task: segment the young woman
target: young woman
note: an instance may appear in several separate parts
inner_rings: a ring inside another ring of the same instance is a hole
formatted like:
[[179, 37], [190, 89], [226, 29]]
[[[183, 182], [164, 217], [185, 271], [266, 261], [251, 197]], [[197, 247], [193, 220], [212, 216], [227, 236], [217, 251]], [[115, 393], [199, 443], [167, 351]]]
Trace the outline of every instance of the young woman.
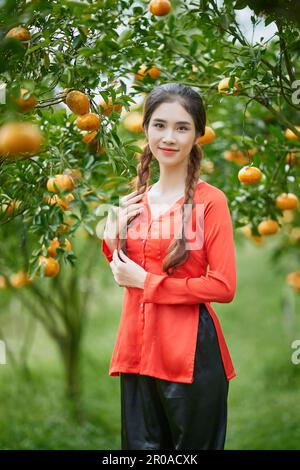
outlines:
[[[115, 282], [124, 288], [123, 309], [109, 371], [110, 376], [120, 376], [121, 396], [121, 429], [122, 449], [173, 449], [180, 450], [223, 449], [226, 435], [228, 386], [231, 379], [236, 375], [219, 322], [210, 302], [230, 303], [234, 298], [236, 286], [236, 268], [232, 222], [225, 195], [221, 190], [199, 178], [202, 153], [195, 141], [205, 132], [206, 114], [201, 98], [192, 88], [179, 84], [167, 83], [154, 88], [145, 101], [143, 122], [147, 143], [137, 168], [136, 191], [122, 198], [120, 207], [116, 210], [115, 217], [108, 217], [101, 249], [110, 263]], [[155, 160], [159, 163], [159, 180], [148, 187], [151, 163]]]

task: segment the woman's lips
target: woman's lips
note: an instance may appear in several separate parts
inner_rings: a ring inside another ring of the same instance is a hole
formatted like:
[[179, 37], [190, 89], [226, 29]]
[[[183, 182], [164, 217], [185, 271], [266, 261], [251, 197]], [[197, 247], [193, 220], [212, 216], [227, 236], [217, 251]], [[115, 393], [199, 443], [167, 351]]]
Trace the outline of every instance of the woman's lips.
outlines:
[[161, 151], [167, 155], [171, 155], [177, 152], [177, 150], [173, 149], [175, 150], [168, 150], [160, 148], [159, 148]]

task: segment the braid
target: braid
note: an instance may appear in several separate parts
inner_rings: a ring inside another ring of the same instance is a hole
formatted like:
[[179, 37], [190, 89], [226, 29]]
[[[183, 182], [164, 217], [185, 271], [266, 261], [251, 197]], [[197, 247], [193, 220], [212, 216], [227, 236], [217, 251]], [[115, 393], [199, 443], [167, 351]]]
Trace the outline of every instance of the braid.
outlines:
[[201, 147], [194, 145], [191, 151], [187, 171], [187, 175], [185, 187], [185, 193], [183, 205], [181, 207], [182, 218], [181, 235], [179, 238], [175, 238], [169, 247], [165, 258], [163, 262], [163, 270], [169, 274], [170, 274], [176, 269], [177, 265], [181, 264], [187, 260], [189, 254], [186, 250], [185, 245], [186, 240], [185, 235], [185, 227], [192, 213], [192, 210], [194, 206], [194, 194], [198, 181], [200, 173], [200, 164], [203, 157]]
[[[137, 190], [139, 194], [143, 193], [146, 189], [147, 185], [150, 175], [150, 166], [153, 156], [148, 144], [144, 146], [144, 150], [137, 167], [137, 176], [134, 181], [134, 190]], [[121, 249], [127, 256], [126, 237], [121, 236], [123, 237], [118, 240], [118, 250]], [[127, 227], [138, 214], [137, 214], [128, 219], [127, 226], [123, 230], [122, 235], [127, 232]]]

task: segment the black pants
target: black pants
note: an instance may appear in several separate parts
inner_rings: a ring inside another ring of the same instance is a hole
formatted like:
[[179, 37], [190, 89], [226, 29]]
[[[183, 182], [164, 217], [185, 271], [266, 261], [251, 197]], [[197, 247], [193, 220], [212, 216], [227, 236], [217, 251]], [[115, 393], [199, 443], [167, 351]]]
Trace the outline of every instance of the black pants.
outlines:
[[227, 423], [227, 400], [229, 383], [225, 374], [214, 324], [204, 304], [200, 304], [201, 311], [199, 324], [195, 359], [194, 380], [192, 384], [173, 382], [145, 375], [129, 373], [120, 373], [121, 401], [121, 442], [122, 450], [135, 449], [166, 449], [181, 450], [224, 449]]

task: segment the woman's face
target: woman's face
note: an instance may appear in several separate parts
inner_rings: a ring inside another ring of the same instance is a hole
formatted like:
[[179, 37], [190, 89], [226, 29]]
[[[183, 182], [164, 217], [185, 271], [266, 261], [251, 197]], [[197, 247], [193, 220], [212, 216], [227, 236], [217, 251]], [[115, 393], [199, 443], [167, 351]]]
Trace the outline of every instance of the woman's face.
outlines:
[[[170, 103], [163, 103], [156, 108], [151, 117], [149, 124], [148, 130], [145, 131], [150, 149], [153, 155], [161, 164], [170, 165], [177, 165], [189, 157], [193, 145], [197, 139], [195, 126], [191, 115], [184, 109], [182, 105], [176, 102]], [[164, 152], [163, 148], [175, 150], [172, 152]]]

